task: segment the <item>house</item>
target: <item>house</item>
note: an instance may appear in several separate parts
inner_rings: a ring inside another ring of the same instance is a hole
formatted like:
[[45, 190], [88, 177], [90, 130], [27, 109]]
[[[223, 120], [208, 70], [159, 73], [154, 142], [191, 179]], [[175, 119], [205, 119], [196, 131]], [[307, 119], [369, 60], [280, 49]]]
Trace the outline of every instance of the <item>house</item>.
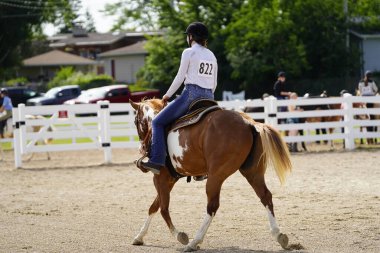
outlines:
[[93, 59], [97, 59], [97, 55], [101, 53], [134, 44], [139, 41], [146, 40], [146, 35], [162, 35], [162, 32], [129, 32], [117, 34], [113, 33], [89, 33], [84, 29], [78, 25], [73, 28], [73, 33], [59, 34], [55, 35], [48, 38], [49, 43], [49, 47], [59, 50], [68, 52], [87, 58]]
[[76, 70], [80, 70], [84, 72], [93, 71], [99, 74], [105, 73], [113, 77], [116, 81], [132, 83], [136, 82], [136, 73], [144, 64], [147, 53], [144, 47], [146, 36], [152, 36], [163, 35], [162, 31], [150, 32], [127, 32], [119, 34], [107, 33], [89, 33], [79, 26], [74, 26], [73, 33], [63, 34], [58, 34], [48, 38], [49, 46], [53, 51], [24, 60], [24, 68], [22, 72], [25, 76], [32, 80], [43, 80], [47, 81], [54, 77], [56, 71], [62, 66], [73, 66]]
[[103, 65], [105, 74], [112, 76], [117, 82], [136, 83], [136, 76], [137, 72], [140, 68], [144, 66], [145, 62], [145, 57], [147, 56], [147, 52], [144, 48], [146, 41], [140, 41], [134, 44], [117, 49], [108, 51], [104, 53], [98, 54], [98, 58], [99, 62]]
[[357, 48], [360, 54], [360, 60], [361, 66], [360, 73], [362, 77], [364, 75], [365, 71], [370, 70], [376, 72], [380, 72], [380, 33], [365, 34], [350, 30], [350, 41], [351, 47]]
[[46, 53], [39, 55], [23, 60], [23, 64], [24, 68], [21, 70], [22, 74], [32, 81], [49, 80], [53, 78], [55, 74], [60, 68], [70, 66], [74, 67], [76, 71], [88, 72], [95, 71], [96, 67], [99, 64], [96, 61], [72, 54], [68, 53], [58, 50], [53, 50]]

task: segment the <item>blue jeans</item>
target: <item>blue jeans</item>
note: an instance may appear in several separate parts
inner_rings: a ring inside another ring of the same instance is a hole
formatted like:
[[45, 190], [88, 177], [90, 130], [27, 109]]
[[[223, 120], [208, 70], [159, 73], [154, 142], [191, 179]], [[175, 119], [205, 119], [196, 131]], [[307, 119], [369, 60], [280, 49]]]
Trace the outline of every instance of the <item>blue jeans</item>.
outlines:
[[165, 165], [166, 155], [166, 149], [167, 151], [165, 136], [165, 127], [187, 113], [189, 105], [195, 100], [202, 98], [212, 99], [214, 98], [212, 90], [203, 88], [197, 85], [191, 84], [186, 84], [184, 89], [180, 96], [171, 102], [161, 111], [157, 115], [152, 122], [152, 143], [150, 153], [150, 157], [149, 162], [160, 165]]

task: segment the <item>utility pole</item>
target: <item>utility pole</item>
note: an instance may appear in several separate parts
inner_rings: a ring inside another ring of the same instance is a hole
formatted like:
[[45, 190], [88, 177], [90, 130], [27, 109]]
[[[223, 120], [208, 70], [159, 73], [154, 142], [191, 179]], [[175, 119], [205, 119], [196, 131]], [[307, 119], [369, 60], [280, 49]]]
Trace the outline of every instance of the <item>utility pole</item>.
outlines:
[[349, 50], [349, 31], [348, 24], [349, 20], [348, 13], [348, 0], [343, 0], [343, 9], [345, 17], [347, 27], [346, 30], [346, 47], [348, 53]]
[[347, 89], [350, 85], [349, 84], [348, 78], [349, 80], [349, 71], [348, 67], [349, 55], [350, 50], [349, 49], [350, 45], [349, 40], [349, 30], [348, 23], [349, 25], [348, 8], [348, 0], [343, 0], [343, 10], [345, 18], [346, 32], [346, 54], [345, 79], [345, 86]]

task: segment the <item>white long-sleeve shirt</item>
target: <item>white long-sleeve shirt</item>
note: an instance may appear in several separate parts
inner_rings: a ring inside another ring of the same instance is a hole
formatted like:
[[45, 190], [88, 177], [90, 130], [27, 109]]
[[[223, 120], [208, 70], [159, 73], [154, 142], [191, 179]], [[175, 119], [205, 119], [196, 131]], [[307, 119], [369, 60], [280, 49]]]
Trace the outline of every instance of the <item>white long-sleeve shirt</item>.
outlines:
[[165, 95], [170, 97], [178, 90], [182, 83], [189, 84], [195, 84], [203, 88], [210, 89], [214, 92], [216, 88], [217, 84], [217, 68], [218, 70], [217, 61], [215, 55], [208, 49], [196, 43], [194, 43], [191, 48], [185, 49], [182, 54], [180, 66], [177, 74], [171, 85]]
[[378, 88], [375, 82], [376, 81], [370, 80], [369, 79], [368, 84], [366, 87], [363, 79], [361, 82], [359, 82], [358, 88], [362, 96], [374, 96], [378, 92]]

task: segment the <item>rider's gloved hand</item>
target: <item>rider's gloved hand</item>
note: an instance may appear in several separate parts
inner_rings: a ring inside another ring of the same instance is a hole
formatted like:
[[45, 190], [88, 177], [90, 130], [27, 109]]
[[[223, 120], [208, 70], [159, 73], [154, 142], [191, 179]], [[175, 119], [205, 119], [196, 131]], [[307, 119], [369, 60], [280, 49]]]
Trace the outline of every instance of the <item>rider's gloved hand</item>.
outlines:
[[167, 103], [170, 97], [169, 97], [166, 95], [164, 95], [162, 99], [162, 101], [164, 105], [165, 107]]

